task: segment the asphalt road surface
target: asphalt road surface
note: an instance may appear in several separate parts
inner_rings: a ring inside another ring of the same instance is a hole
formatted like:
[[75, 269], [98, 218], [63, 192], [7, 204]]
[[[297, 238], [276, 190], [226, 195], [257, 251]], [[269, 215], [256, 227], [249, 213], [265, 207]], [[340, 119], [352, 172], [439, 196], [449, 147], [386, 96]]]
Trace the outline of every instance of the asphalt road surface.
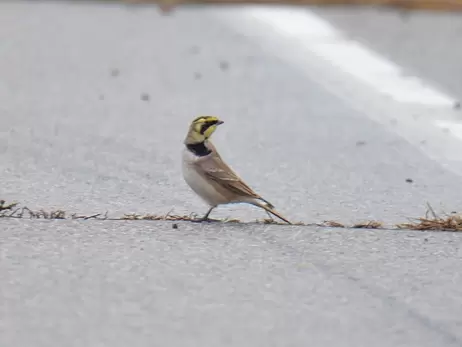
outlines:
[[[0, 198], [34, 209], [60, 210], [81, 215], [105, 213], [115, 218], [124, 214], [204, 213], [207, 208], [188, 188], [181, 177], [180, 152], [189, 121], [200, 114], [216, 114], [226, 122], [213, 137], [222, 155], [243, 178], [291, 220], [312, 223], [333, 220], [348, 224], [365, 220], [379, 220], [390, 226], [424, 214], [427, 201], [438, 211], [461, 211], [462, 145], [457, 102], [462, 93], [460, 62], [462, 51], [457, 35], [462, 28], [462, 18], [453, 14], [402, 13], [398, 11], [310, 8], [309, 15], [323, 18], [345, 34], [403, 68], [404, 73], [428, 81], [451, 101], [439, 104], [433, 94], [415, 93], [388, 79], [388, 96], [383, 94], [385, 82], [372, 73], [357, 78], [369, 65], [357, 59], [336, 60], [343, 51], [336, 46], [331, 61], [317, 43], [330, 35], [311, 16], [311, 32], [295, 20], [276, 24], [271, 15], [245, 8], [183, 7], [164, 17], [155, 7], [79, 2], [36, 2], [4, 1], [0, 5]], [[39, 220], [0, 218], [0, 347], [117, 346], [462, 346], [462, 279], [460, 273], [462, 236], [458, 233], [397, 230], [367, 230], [254, 224], [202, 224], [153, 221]], [[219, 207], [212, 217], [230, 217], [249, 222], [267, 215], [252, 206]], [[317, 31], [309, 46], [300, 37]], [[402, 101], [413, 94], [415, 101]]]

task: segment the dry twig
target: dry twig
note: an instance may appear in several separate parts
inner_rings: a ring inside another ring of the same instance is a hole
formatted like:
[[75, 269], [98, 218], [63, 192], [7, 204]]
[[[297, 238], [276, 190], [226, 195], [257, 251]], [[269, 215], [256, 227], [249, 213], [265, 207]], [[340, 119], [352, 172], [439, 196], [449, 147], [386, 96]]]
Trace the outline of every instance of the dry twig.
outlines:
[[[409, 223], [398, 224], [396, 228], [400, 229], [423, 230], [458, 231], [462, 231], [462, 215], [458, 214], [444, 215], [444, 217], [441, 217], [436, 214], [434, 210], [428, 202], [427, 205], [427, 209], [425, 218], [423, 217], [419, 218], [411, 219]], [[431, 214], [431, 217], [428, 215]]]
[[[80, 215], [73, 213], [69, 218], [64, 210], [58, 210], [46, 211], [42, 209], [37, 211], [32, 210], [27, 207], [19, 207], [17, 203], [13, 203], [7, 204], [4, 200], [0, 200], [0, 218], [19, 218], [42, 219], [70, 219], [75, 220], [79, 219], [86, 220], [94, 219], [99, 220], [128, 220], [132, 221], [137, 220], [164, 221], [197, 221], [197, 216], [193, 213], [189, 215], [179, 215], [171, 214], [171, 211], [164, 215], [149, 214], [143, 215], [133, 213], [123, 215], [122, 217], [112, 218], [108, 218], [108, 211], [104, 214], [98, 213], [90, 215]], [[457, 214], [453, 213], [442, 217], [438, 216], [430, 204], [427, 203], [427, 210], [424, 217], [412, 219], [407, 223], [396, 224], [394, 228], [387, 228], [390, 229], [427, 230], [456, 231], [462, 231], [462, 214]], [[372, 220], [354, 224], [350, 226], [334, 221], [327, 220], [320, 224], [314, 223], [309, 224], [301, 222], [292, 223], [293, 225], [302, 226], [313, 226], [337, 228], [385, 229], [382, 222]], [[255, 220], [257, 224], [287, 225], [288, 224], [269, 218], [259, 220]], [[243, 223], [238, 219], [233, 218], [229, 219], [221, 219], [213, 221], [225, 223]]]
[[338, 222], [332, 221], [324, 221], [323, 223], [318, 226], [322, 226], [329, 227], [341, 228], [345, 228], [345, 225]]
[[383, 223], [378, 221], [375, 221], [371, 220], [373, 221], [361, 222], [353, 225], [352, 228], [358, 228], [375, 229], [379, 229], [383, 228]]

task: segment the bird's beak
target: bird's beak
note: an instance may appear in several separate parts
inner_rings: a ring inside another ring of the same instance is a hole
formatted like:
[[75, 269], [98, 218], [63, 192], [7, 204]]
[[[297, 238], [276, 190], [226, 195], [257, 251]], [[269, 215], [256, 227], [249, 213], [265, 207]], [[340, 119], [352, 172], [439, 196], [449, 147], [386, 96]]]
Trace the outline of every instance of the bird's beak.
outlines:
[[219, 121], [218, 120], [216, 124], [219, 125], [223, 124], [225, 122], [220, 120]]

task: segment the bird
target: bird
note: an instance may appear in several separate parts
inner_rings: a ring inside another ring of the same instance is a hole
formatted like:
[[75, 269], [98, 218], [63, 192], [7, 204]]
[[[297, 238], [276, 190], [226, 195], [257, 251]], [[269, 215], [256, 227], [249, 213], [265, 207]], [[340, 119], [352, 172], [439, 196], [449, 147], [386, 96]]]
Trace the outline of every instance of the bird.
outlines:
[[196, 222], [210, 221], [209, 216], [213, 209], [220, 205], [240, 203], [245, 203], [253, 205], [263, 209], [287, 223], [292, 224], [289, 220], [279, 213], [271, 203], [263, 198], [247, 185], [224, 161], [213, 144], [210, 140], [211, 136], [220, 125], [225, 122], [214, 116], [198, 116], [190, 124], [187, 134], [183, 142], [182, 166], [183, 178], [189, 186], [205, 203], [209, 205], [209, 209], [203, 217], [195, 220]]

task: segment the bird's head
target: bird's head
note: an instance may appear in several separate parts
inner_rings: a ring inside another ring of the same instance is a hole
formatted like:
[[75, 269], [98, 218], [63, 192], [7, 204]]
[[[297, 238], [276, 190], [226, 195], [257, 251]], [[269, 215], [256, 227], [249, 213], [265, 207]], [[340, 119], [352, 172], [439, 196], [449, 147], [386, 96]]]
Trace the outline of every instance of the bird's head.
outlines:
[[225, 123], [216, 117], [212, 116], [201, 116], [196, 118], [191, 122], [190, 126], [185, 142], [187, 144], [199, 143], [204, 141], [208, 139], [214, 132], [219, 125]]

